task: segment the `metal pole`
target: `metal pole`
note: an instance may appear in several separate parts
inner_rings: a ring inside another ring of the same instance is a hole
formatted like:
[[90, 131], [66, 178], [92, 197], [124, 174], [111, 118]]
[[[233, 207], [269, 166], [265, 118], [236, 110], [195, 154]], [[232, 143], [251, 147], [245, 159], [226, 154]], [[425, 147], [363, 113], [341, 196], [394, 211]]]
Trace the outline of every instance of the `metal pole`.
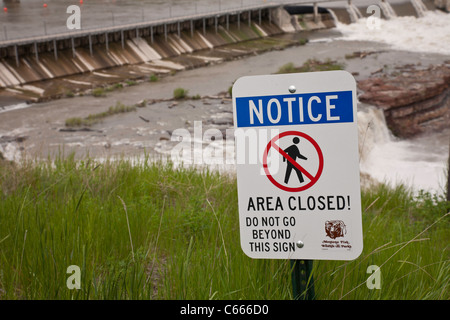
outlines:
[[89, 41], [89, 45], [90, 55], [93, 56], [92, 41], [92, 39], [90, 33], [88, 37]]
[[122, 49], [124, 49], [124, 32], [125, 31], [121, 30], [121, 41]]
[[38, 62], [39, 60], [38, 51], [37, 42], [34, 42], [35, 57]]
[[108, 37], [108, 33], [105, 33], [105, 37], [106, 51], [109, 52], [109, 48]]
[[312, 274], [313, 262], [312, 260], [290, 260], [291, 264], [292, 272], [292, 278], [293, 296], [294, 300], [315, 300], [314, 282]]
[[75, 49], [74, 39], [72, 36], [71, 40], [72, 48], [73, 57], [75, 58], [76, 54]]
[[191, 18], [190, 23], [191, 37], [195, 36], [194, 35], [194, 24], [192, 19]]
[[58, 60], [57, 47], [56, 39], [53, 40], [54, 52], [55, 60]]
[[448, 164], [447, 173], [448, 177], [447, 182], [447, 201], [450, 201], [450, 140], [449, 143], [449, 153]]
[[19, 61], [18, 50], [17, 45], [14, 45], [15, 56], [16, 62], [17, 67], [19, 67]]
[[150, 26], [151, 39], [151, 43], [153, 43], [154, 39], [153, 30], [153, 26]]
[[7, 33], [7, 29], [6, 25], [3, 26], [4, 32], [5, 41], [6, 40], [8, 40]]
[[164, 25], [164, 29], [165, 41], [167, 41], [167, 24], [165, 23]]

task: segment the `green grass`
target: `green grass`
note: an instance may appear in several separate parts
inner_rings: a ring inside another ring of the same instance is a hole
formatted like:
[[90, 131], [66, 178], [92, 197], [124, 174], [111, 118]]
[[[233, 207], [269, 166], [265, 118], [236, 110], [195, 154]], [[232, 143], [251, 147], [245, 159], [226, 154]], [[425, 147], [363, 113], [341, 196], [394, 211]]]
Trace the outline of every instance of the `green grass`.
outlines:
[[138, 84], [137, 81], [133, 80], [126, 80], [125, 82], [127, 86], [133, 86]]
[[[0, 299], [292, 299], [292, 293], [289, 260], [254, 260], [245, 256], [240, 247], [236, 181], [233, 176], [191, 169], [175, 169], [172, 165], [145, 161], [133, 164], [126, 160], [98, 163], [90, 159], [76, 161], [71, 156], [54, 161], [26, 162], [16, 165], [0, 160]], [[450, 266], [449, 261], [449, 217], [442, 218], [449, 209], [449, 204], [440, 198], [423, 193], [416, 197], [403, 187], [393, 188], [383, 185], [362, 193], [364, 250], [360, 257], [353, 261], [314, 261], [315, 291], [318, 299], [449, 299]], [[366, 288], [367, 267], [374, 264], [381, 267], [382, 282], [380, 291]], [[81, 290], [70, 290], [66, 287], [67, 267], [75, 264], [81, 268]]]
[[183, 88], [175, 88], [173, 92], [173, 98], [178, 100], [187, 98], [188, 94], [188, 90]]
[[102, 97], [106, 96], [106, 92], [104, 91], [108, 91], [103, 88], [99, 88], [101, 87], [97, 88], [94, 88], [92, 91], [92, 95], [95, 97]]
[[107, 92], [112, 92], [116, 90], [119, 90], [123, 88], [123, 84], [121, 83], [117, 83], [115, 84], [114, 84], [105, 88], [104, 91]]
[[110, 106], [106, 111], [94, 114], [91, 114], [84, 118], [76, 117], [68, 118], [65, 122], [65, 126], [70, 127], [77, 127], [84, 126], [88, 127], [101, 122], [105, 118], [109, 116], [122, 113], [131, 112], [136, 110], [136, 106], [129, 106], [125, 105], [118, 101], [115, 106]]
[[93, 89], [91, 93], [94, 97], [105, 97], [107, 92], [112, 92], [118, 90], [123, 89], [124, 85], [129, 86], [133, 86], [137, 84], [137, 81], [133, 80], [125, 80], [124, 83], [115, 83], [106, 87], [98, 87]]
[[344, 70], [344, 65], [335, 61], [328, 59], [326, 61], [322, 61], [314, 59], [308, 59], [301, 67], [297, 67], [291, 62], [287, 63], [279, 68], [279, 69], [276, 73], [280, 74], [289, 73], [312, 72], [321, 71]]
[[293, 73], [297, 72], [297, 69], [292, 62], [289, 62], [280, 67], [277, 73], [281, 74], [288, 73]]
[[154, 74], [153, 74], [149, 77], [149, 81], [152, 82], [158, 82], [159, 80], [159, 79], [158, 75]]

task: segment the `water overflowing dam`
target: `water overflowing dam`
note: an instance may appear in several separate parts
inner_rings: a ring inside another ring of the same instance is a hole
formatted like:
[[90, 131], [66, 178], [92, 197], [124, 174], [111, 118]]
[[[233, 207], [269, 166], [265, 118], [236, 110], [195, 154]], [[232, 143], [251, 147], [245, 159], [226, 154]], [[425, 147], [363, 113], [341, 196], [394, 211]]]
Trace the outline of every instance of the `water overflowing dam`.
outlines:
[[[283, 4], [265, 1], [257, 4], [243, 5], [230, 8], [221, 3], [213, 11], [198, 13], [197, 1], [194, 14], [174, 16], [170, 7], [170, 18], [156, 19], [152, 16], [151, 20], [100, 27], [47, 34], [27, 37], [8, 38], [5, 25], [3, 39], [0, 43], [0, 88], [9, 88], [9, 93], [33, 96], [38, 101], [42, 91], [26, 85], [35, 82], [77, 74], [97, 71], [117, 66], [141, 64], [140, 71], [147, 74], [168, 72], [194, 66], [198, 66], [213, 61], [218, 58], [194, 54], [202, 50], [220, 47], [226, 45], [285, 33], [334, 27], [337, 19], [344, 21], [353, 21], [364, 14], [350, 0], [344, 8], [327, 9], [318, 6], [318, 2], [312, 3], [304, 0], [305, 5]], [[383, 2], [383, 16], [389, 19], [389, 12], [394, 12], [388, 2]], [[184, 54], [183, 62], [166, 60]], [[319, 0], [320, 4], [326, 5], [329, 1]]]
[[[0, 68], [3, 72], [0, 78], [0, 87], [11, 87], [42, 80], [129, 64], [148, 63], [147, 70], [157, 72], [161, 64], [179, 69], [184, 66], [160, 63], [162, 59], [177, 56], [224, 45], [273, 35], [295, 30], [290, 22], [290, 16], [280, 6], [273, 5], [246, 7], [231, 11], [227, 10], [195, 15], [122, 25], [115, 27], [98, 28], [91, 30], [8, 40], [0, 41]], [[310, 24], [303, 27], [310, 28]]]

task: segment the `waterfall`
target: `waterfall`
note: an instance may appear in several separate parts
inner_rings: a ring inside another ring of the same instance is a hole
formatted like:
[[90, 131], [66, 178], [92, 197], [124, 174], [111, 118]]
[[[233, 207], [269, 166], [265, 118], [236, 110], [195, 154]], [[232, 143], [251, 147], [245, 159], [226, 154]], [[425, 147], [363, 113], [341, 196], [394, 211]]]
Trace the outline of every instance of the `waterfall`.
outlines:
[[425, 13], [427, 10], [426, 6], [423, 4], [422, 0], [411, 0], [411, 2], [416, 12], [418, 17], [422, 17], [426, 14]]
[[397, 15], [391, 5], [386, 1], [382, 1], [381, 3], [380, 1], [380, 6], [383, 13], [386, 18], [386, 19], [390, 19], [396, 17], [397, 17]]
[[392, 141], [393, 137], [387, 126], [384, 115], [383, 110], [370, 105], [358, 104], [358, 111], [357, 115], [358, 119], [359, 150], [360, 156], [360, 162], [364, 162], [370, 154], [370, 150], [376, 145], [386, 143]]
[[327, 9], [331, 16], [336, 26], [339, 22], [338, 18], [333, 10], [329, 9]]
[[363, 16], [360, 11], [354, 4], [351, 3], [347, 5], [346, 9], [349, 14], [351, 22], [353, 23], [357, 21], [359, 19], [363, 17]]
[[422, 189], [442, 194], [445, 184], [448, 149], [444, 146], [448, 145], [448, 138], [450, 129], [437, 133], [432, 133], [409, 139], [400, 139], [393, 136], [387, 126], [382, 109], [359, 103], [357, 117], [358, 125], [360, 160], [360, 170], [364, 177], [361, 181], [363, 186], [369, 186], [373, 181], [384, 182], [394, 185], [403, 184], [407, 187], [410, 187], [412, 191], [417, 192]]
[[349, 5], [351, 6], [353, 11], [355, 12], [357, 17], [359, 18], [363, 18], [363, 16], [358, 7], [357, 7], [353, 4]]

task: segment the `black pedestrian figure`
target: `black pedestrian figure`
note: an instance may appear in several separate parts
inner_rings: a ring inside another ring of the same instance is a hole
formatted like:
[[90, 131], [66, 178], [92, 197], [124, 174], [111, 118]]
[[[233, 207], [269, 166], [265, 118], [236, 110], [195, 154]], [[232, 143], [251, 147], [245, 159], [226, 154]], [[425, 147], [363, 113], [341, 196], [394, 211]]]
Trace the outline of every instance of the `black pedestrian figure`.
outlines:
[[[295, 162], [297, 158], [299, 158], [304, 160], [308, 160], [305, 156], [301, 155], [299, 150], [296, 144], [298, 144], [300, 140], [298, 137], [294, 137], [293, 142], [294, 144], [285, 149], [284, 152], [288, 154]], [[293, 168], [297, 174], [300, 183], [304, 183], [304, 179], [302, 174], [300, 170], [295, 167], [290, 161], [288, 161], [284, 181], [287, 185]], [[283, 157], [283, 161], [284, 163], [287, 159]]]

